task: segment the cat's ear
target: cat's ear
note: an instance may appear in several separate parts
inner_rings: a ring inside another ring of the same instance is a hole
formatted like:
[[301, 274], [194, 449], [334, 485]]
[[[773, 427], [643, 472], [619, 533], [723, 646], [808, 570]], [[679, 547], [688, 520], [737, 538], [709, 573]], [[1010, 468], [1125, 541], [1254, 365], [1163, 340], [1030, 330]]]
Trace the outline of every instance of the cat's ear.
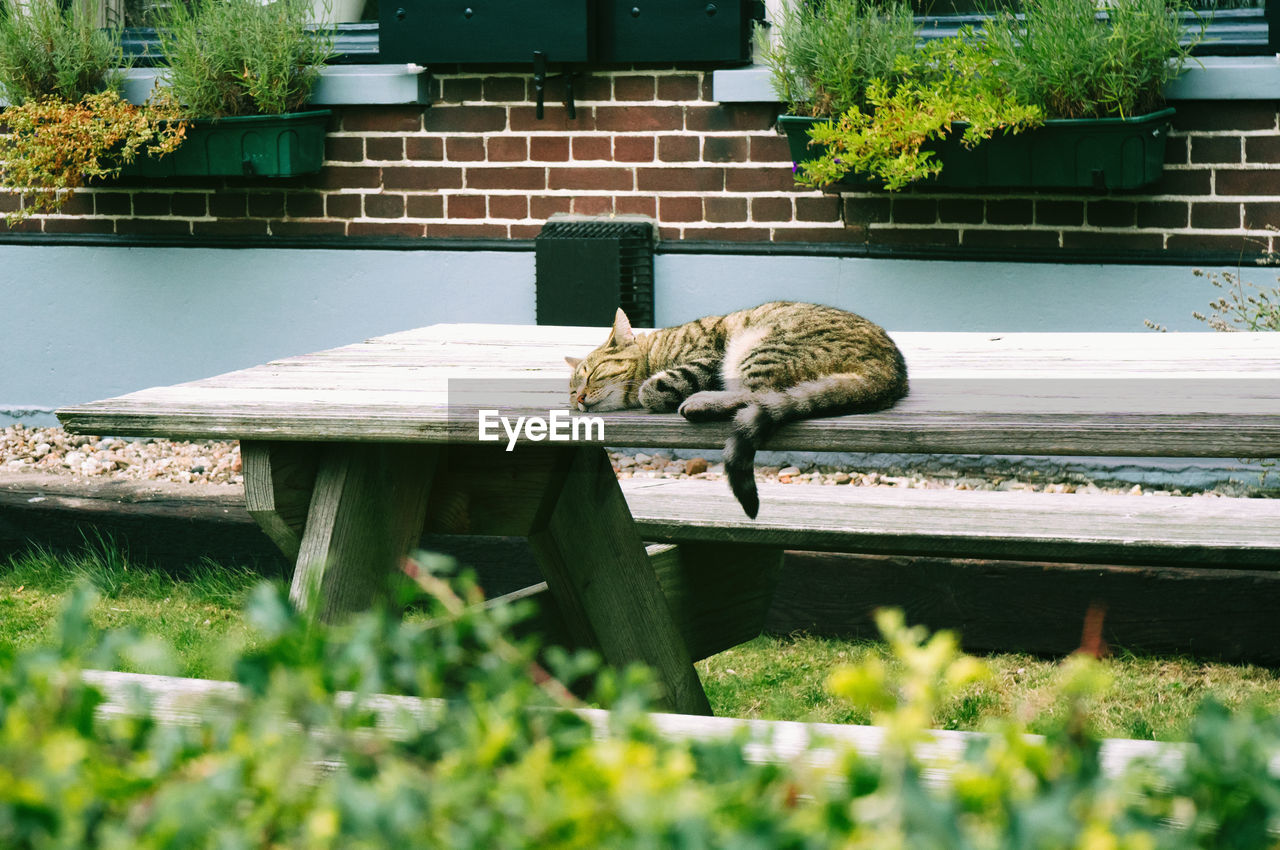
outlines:
[[611, 346], [620, 347], [634, 342], [635, 336], [629, 320], [621, 308], [617, 309], [610, 337], [606, 344]]
[[567, 356], [564, 357], [565, 361], [571, 369], [575, 369], [583, 362], [583, 358], [578, 358]]

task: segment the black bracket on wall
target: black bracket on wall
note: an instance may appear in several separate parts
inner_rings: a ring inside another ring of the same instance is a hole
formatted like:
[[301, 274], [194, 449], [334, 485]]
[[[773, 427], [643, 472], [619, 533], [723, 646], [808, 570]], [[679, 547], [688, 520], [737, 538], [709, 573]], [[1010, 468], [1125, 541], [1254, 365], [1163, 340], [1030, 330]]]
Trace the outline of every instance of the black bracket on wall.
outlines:
[[541, 121], [544, 117], [544, 106], [545, 90], [548, 83], [559, 82], [564, 83], [563, 100], [568, 119], [576, 119], [576, 109], [574, 97], [574, 84], [580, 72], [566, 69], [562, 74], [552, 76], [548, 76], [547, 71], [548, 60], [544, 51], [537, 50], [533, 53], [535, 100], [535, 118]]

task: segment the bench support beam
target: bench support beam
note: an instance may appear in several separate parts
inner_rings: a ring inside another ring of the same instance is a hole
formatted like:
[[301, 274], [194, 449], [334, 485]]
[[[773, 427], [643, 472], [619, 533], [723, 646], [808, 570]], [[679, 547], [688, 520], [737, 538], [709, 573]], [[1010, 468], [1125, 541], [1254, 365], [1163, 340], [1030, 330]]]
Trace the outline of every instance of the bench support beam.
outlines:
[[727, 544], [688, 543], [679, 545], [661, 544], [648, 546], [651, 563], [693, 660], [697, 661], [753, 639], [761, 634], [781, 571], [784, 553], [780, 547]]
[[711, 710], [672, 612], [652, 567], [605, 451], [598, 447], [556, 448], [564, 470], [551, 473], [542, 512], [529, 539], [570, 633], [580, 645], [597, 646], [606, 660], [615, 666], [638, 660], [652, 667], [664, 689], [667, 708], [685, 714], [711, 714]]
[[294, 603], [313, 610], [317, 617], [328, 621], [343, 614], [367, 608], [387, 588], [387, 578], [416, 543], [426, 516], [427, 498], [439, 450], [431, 446], [372, 444], [330, 444], [323, 447], [290, 593]]
[[297, 559], [314, 488], [320, 447], [312, 443], [257, 441], [241, 441], [241, 453], [246, 505], [249, 513], [267, 536], [291, 560]]

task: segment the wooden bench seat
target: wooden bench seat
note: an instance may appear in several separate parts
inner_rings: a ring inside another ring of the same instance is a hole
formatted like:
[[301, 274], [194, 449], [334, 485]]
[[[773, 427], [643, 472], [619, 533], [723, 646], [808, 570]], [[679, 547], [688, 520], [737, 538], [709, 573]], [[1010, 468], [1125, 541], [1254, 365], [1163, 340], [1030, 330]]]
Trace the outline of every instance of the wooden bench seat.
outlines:
[[[760, 484], [762, 511], [757, 520], [746, 519], [723, 481], [687, 479], [630, 479], [619, 482], [643, 539], [663, 543], [735, 543], [801, 550], [903, 555], [1280, 570], [1280, 499], [1263, 499], [929, 490], [877, 487]], [[259, 535], [240, 488], [77, 478], [49, 473], [0, 473], [0, 553], [16, 551], [29, 540], [48, 545], [80, 541], [73, 531], [76, 521], [129, 537], [140, 551], [170, 566], [197, 560], [205, 553], [217, 559], [218, 534], [239, 526], [263, 542], [256, 548], [241, 535], [223, 554], [232, 559], [277, 557], [275, 549]]]
[[1089, 609], [1103, 613], [1103, 633], [1110, 644], [1127, 649], [1280, 665], [1275, 616], [1280, 607], [1280, 499], [952, 491], [805, 485], [761, 484], [761, 516], [747, 521], [721, 481], [633, 479], [620, 482], [643, 538], [691, 547], [714, 547], [721, 541], [787, 548], [783, 570], [762, 624], [766, 632], [875, 637], [874, 609], [886, 605], [903, 608], [912, 621], [957, 630], [968, 650], [1016, 650], [1055, 654], [1078, 648]]
[[1280, 499], [1261, 499], [978, 491], [964, 491], [760, 483], [761, 511], [756, 521], [746, 518], [724, 482], [689, 479], [627, 479], [620, 483], [644, 539], [665, 542], [727, 542], [819, 551], [1086, 562], [1280, 569]]

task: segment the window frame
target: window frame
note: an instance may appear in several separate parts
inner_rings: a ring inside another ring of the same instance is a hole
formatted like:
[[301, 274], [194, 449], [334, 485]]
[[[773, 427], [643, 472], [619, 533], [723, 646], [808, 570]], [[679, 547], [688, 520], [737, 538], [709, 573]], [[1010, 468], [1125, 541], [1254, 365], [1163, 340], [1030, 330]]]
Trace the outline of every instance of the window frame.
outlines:
[[[1248, 56], [1280, 53], [1280, 0], [1268, 0], [1263, 8], [1219, 10], [1207, 26], [1204, 40], [1192, 51], [1195, 56]], [[379, 64], [379, 24], [376, 20], [355, 23], [342, 23], [335, 26], [335, 55], [330, 64]], [[159, 58], [159, 44], [153, 28], [127, 28], [122, 31], [122, 43], [126, 55], [139, 67], [150, 67], [162, 64]], [[980, 23], [985, 16], [977, 14], [916, 16], [917, 30], [925, 40], [955, 35], [961, 26]], [[1197, 27], [1194, 13], [1186, 13], [1188, 29]], [[771, 13], [775, 3], [766, 2]]]

